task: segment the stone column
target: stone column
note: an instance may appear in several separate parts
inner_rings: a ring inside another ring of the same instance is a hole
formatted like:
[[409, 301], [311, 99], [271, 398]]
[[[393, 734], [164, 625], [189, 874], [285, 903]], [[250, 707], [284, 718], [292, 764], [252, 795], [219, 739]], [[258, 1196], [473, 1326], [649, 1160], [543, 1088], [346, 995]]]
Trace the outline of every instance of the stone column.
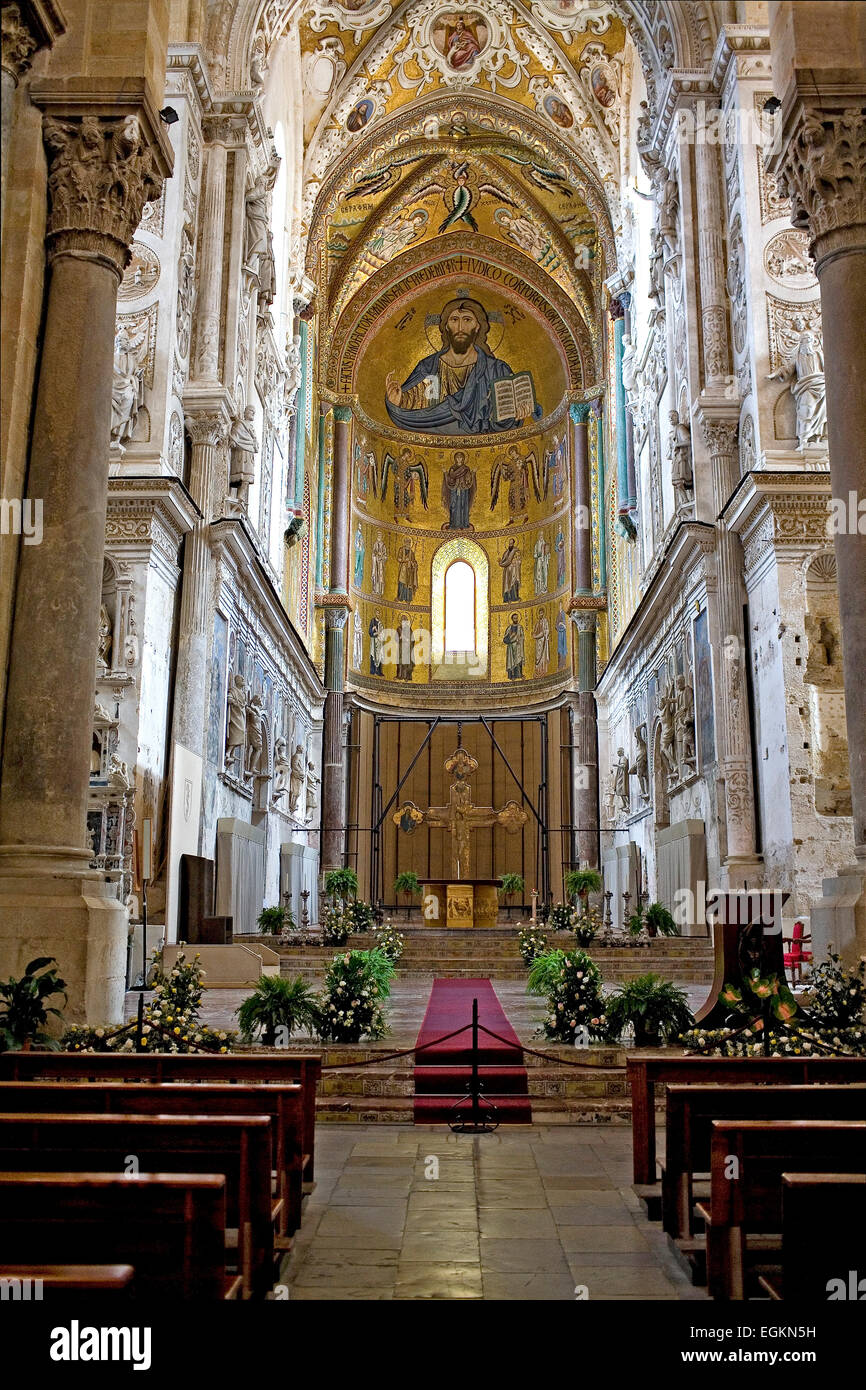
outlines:
[[597, 712], [593, 688], [595, 684], [595, 644], [596, 612], [583, 611], [572, 615], [579, 633], [579, 682], [580, 690], [570, 711], [573, 753], [572, 770], [572, 796], [574, 821], [577, 827], [576, 845], [580, 868], [598, 868], [599, 794], [597, 736]]
[[344, 634], [349, 612], [347, 593], [349, 479], [350, 443], [352, 412], [349, 406], [339, 405], [334, 408], [334, 444], [331, 489], [330, 591], [326, 615], [325, 685], [327, 692], [324, 715], [322, 787], [322, 834], [321, 869], [324, 873], [343, 864], [345, 840], [344, 807], [343, 699], [345, 661]]
[[591, 408], [589, 404], [575, 403], [568, 408], [573, 428], [573, 487], [574, 525], [573, 530], [575, 589], [577, 593], [592, 593], [592, 532], [591, 528], [592, 506], [588, 433], [588, 424]]
[[717, 394], [726, 386], [729, 371], [728, 319], [721, 209], [720, 174], [717, 142], [711, 138], [712, 132], [706, 128], [707, 105], [702, 103], [704, 124], [696, 131], [695, 164], [698, 219], [698, 262], [701, 314], [704, 385], [708, 392]]
[[344, 756], [343, 745], [344, 667], [344, 634], [349, 611], [347, 605], [335, 605], [326, 609], [326, 640], [325, 683], [327, 691], [324, 714], [322, 769], [322, 839], [320, 867], [323, 874], [343, 865], [345, 837]]
[[[847, 958], [866, 953], [866, 680], [866, 538], [863, 515], [866, 492], [866, 395], [862, 386], [866, 369], [866, 187], [866, 89], [846, 93], [841, 82], [819, 92], [810, 85], [825, 87], [811, 74], [810, 59], [797, 55], [802, 64], [783, 97], [779, 138], [767, 166], [779, 179], [780, 192], [792, 199], [794, 225], [808, 231], [821, 293], [830, 469], [833, 499], [847, 518], [847, 526], [838, 528], [835, 535], [851, 786], [855, 861], [834, 880], [825, 880], [824, 899], [813, 909], [812, 928], [819, 946], [831, 941]], [[851, 68], [864, 57], [862, 35], [859, 55], [852, 52]], [[779, 6], [779, 17], [784, 21], [786, 6]]]
[[209, 685], [207, 673], [208, 643], [212, 622], [210, 596], [212, 572], [209, 537], [218, 447], [225, 442], [230, 425], [229, 407], [223, 391], [213, 392], [208, 400], [192, 388], [187, 393], [188, 402], [193, 395], [200, 410], [186, 415], [185, 424], [191, 440], [190, 493], [201, 515], [184, 541], [183, 577], [174, 700], [172, 739], [199, 756], [203, 756]]
[[[722, 516], [716, 526], [719, 631], [722, 643], [721, 670], [722, 709], [720, 721], [722, 770], [727, 847], [725, 859], [727, 886], [741, 888], [744, 881], [757, 887], [760, 868], [755, 846], [754, 790], [745, 666], [746, 650], [743, 616], [744, 597], [742, 544], [736, 532], [730, 530]], [[737, 469], [737, 421], [729, 418], [733, 407], [718, 407], [714, 412], [707, 404], [698, 410], [710, 459], [715, 510], [718, 517], [733, 490]]]
[[[635, 511], [637, 507], [637, 490], [634, 442], [634, 424], [623, 382], [623, 400], [625, 416], [626, 470], [626, 503], [630, 511]], [[630, 291], [623, 291], [619, 297], [624, 310], [623, 329], [624, 336], [628, 336], [633, 348], [631, 303], [632, 295]]]
[[352, 410], [346, 406], [336, 406], [334, 412], [334, 444], [331, 495], [331, 524], [330, 593], [346, 594], [348, 573], [348, 521], [350, 445]]
[[145, 201], [159, 194], [171, 149], [144, 107], [138, 115], [115, 106], [113, 114], [81, 114], [80, 106], [63, 107], [32, 92], [34, 101], [51, 109], [42, 126], [48, 162], [47, 256], [50, 268], [31, 439], [28, 492], [43, 503], [44, 537], [41, 545], [21, 548], [11, 644], [0, 804], [0, 975], [7, 975], [34, 954], [56, 954], [70, 990], [67, 1018], [117, 1022], [122, 1012], [128, 914], [103, 876], [89, 873], [85, 825], [90, 769], [96, 651], [101, 599], [117, 291]]
[[603, 414], [603, 404], [601, 396], [593, 400], [591, 407], [596, 427], [596, 440], [598, 471], [598, 492], [599, 586], [601, 591], [605, 591], [607, 583], [606, 502], [606, 483]]

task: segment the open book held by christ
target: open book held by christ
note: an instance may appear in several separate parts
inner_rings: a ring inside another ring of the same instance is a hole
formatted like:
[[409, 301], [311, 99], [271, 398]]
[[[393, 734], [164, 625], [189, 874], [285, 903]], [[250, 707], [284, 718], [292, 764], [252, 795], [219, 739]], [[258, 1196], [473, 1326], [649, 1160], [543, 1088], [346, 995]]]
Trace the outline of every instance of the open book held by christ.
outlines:
[[534, 418], [536, 403], [532, 376], [528, 371], [496, 380], [492, 386], [494, 401], [495, 420], [497, 424], [511, 420], [521, 421]]

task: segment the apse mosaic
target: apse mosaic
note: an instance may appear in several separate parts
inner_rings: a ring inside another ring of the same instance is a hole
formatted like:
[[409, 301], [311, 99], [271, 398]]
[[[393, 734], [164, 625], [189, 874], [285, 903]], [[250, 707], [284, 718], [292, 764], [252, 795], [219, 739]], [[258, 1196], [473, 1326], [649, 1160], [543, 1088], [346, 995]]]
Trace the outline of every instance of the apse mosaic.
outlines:
[[[397, 433], [356, 429], [353, 442], [350, 583], [353, 607], [347, 651], [349, 680], [360, 687], [387, 686], [390, 699], [410, 699], [405, 685], [435, 687], [438, 696], [444, 683], [475, 681], [513, 685], [536, 680], [549, 684], [571, 678], [571, 624], [567, 614], [571, 588], [570, 503], [567, 416], [563, 413], [560, 425], [517, 444], [482, 443], [467, 447], [400, 445]], [[450, 592], [455, 565], [463, 565], [460, 594]], [[458, 646], [452, 640], [455, 602], [460, 605]]]

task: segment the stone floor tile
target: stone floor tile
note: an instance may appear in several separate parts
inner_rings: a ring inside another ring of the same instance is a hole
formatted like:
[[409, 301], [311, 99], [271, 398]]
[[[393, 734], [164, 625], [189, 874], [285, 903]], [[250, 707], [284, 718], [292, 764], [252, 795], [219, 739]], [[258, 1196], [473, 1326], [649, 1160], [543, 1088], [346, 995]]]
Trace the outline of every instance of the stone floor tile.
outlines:
[[479, 1230], [483, 1238], [536, 1239], [541, 1240], [555, 1238], [556, 1228], [553, 1217], [548, 1209], [538, 1210], [503, 1209], [496, 1207], [480, 1207], [479, 1212]]
[[452, 1263], [470, 1263], [477, 1264], [479, 1259], [479, 1244], [477, 1232], [451, 1232], [429, 1235], [408, 1235], [404, 1237], [401, 1247], [401, 1259], [410, 1262], [424, 1262], [429, 1264]]
[[401, 1260], [398, 1267], [394, 1295], [395, 1300], [408, 1299], [440, 1299], [445, 1300], [480, 1299], [483, 1294], [480, 1264], [475, 1263], [435, 1262]]
[[513, 1238], [490, 1237], [481, 1239], [480, 1246], [482, 1267], [484, 1271], [508, 1273], [528, 1270], [561, 1273], [568, 1268], [560, 1243], [557, 1239], [535, 1238]]
[[626, 1226], [572, 1225], [561, 1224], [557, 1226], [557, 1233], [565, 1251], [579, 1253], [596, 1251], [615, 1252], [638, 1252], [648, 1254], [656, 1261], [641, 1231], [630, 1224]]
[[574, 1282], [569, 1273], [549, 1274], [543, 1271], [495, 1272], [485, 1270], [482, 1277], [485, 1300], [533, 1301], [549, 1300], [566, 1301], [574, 1298]]

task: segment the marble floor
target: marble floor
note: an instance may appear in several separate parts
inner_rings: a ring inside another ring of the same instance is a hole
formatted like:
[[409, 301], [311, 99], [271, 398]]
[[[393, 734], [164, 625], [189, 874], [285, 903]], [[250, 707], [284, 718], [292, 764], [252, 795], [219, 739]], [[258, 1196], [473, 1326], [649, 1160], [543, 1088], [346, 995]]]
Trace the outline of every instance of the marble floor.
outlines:
[[631, 1128], [517, 1126], [485, 1136], [452, 1135], [442, 1127], [326, 1126], [317, 1130], [317, 1181], [281, 1276], [293, 1300], [483, 1299], [488, 1300], [704, 1300], [705, 1290], [693, 1288], [670, 1255], [661, 1228], [648, 1222], [631, 1188]]

